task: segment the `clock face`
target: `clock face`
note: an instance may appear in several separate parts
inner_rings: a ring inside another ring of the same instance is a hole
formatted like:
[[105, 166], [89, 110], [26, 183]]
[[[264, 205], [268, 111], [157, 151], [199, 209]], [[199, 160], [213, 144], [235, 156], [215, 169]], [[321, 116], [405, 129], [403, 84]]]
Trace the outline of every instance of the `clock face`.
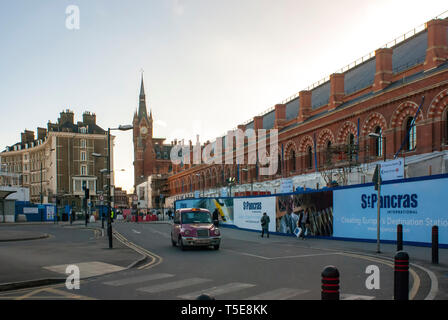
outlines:
[[146, 133], [147, 135], [147, 128], [146, 127], [142, 127], [141, 129], [141, 133], [145, 135]]

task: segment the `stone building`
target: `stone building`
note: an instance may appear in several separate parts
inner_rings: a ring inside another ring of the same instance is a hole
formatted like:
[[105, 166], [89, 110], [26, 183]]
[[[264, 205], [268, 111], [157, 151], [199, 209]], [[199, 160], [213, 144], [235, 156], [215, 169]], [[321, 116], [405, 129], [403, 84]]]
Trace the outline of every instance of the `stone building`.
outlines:
[[[37, 128], [37, 138], [33, 131], [25, 130], [21, 135], [21, 141], [5, 149], [0, 155], [2, 165], [7, 171], [20, 177], [20, 182], [23, 187], [30, 188], [30, 201], [37, 203], [54, 203], [58, 202], [60, 206], [70, 205], [80, 212], [84, 193], [83, 187], [88, 187], [91, 200], [96, 201], [98, 188], [102, 189], [103, 185], [97, 185], [102, 176], [100, 170], [107, 168], [107, 157], [94, 158], [91, 153], [97, 153], [107, 156], [107, 132], [96, 124], [96, 115], [85, 111], [82, 116], [82, 120], [75, 123], [73, 111], [64, 110], [55, 124], [48, 121], [47, 128]], [[111, 135], [111, 167], [113, 171], [113, 138]], [[112, 173], [112, 186], [114, 178]]]

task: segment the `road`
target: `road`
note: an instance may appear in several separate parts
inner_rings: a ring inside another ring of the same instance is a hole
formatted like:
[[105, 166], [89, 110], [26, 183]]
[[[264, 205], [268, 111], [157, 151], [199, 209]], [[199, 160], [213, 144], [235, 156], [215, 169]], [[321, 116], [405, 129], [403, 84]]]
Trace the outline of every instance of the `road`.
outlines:
[[[309, 239], [303, 240], [292, 237], [273, 235], [269, 238], [261, 238], [259, 233], [228, 228], [221, 228], [223, 237], [220, 250], [194, 248], [184, 251], [172, 246], [170, 239], [170, 225], [165, 223], [156, 224], [116, 222], [114, 226], [118, 239], [114, 239], [116, 245], [120, 238], [141, 254], [147, 255], [147, 259], [137, 267], [82, 281], [80, 289], [75, 291], [77, 297], [97, 299], [166, 300], [192, 300], [204, 292], [220, 300], [321, 300], [321, 272], [328, 265], [335, 265], [340, 273], [341, 299], [369, 299], [389, 300], [393, 299], [393, 286], [394, 280], [393, 261], [385, 257], [372, 254], [358, 253], [345, 249], [344, 243], [319, 239]], [[422, 300], [430, 296], [434, 287], [429, 274], [419, 267], [412, 267], [410, 277], [410, 299]], [[379, 289], [368, 289], [365, 284], [369, 276], [365, 271], [370, 264], [379, 268]], [[61, 284], [58, 290], [73, 294]]]

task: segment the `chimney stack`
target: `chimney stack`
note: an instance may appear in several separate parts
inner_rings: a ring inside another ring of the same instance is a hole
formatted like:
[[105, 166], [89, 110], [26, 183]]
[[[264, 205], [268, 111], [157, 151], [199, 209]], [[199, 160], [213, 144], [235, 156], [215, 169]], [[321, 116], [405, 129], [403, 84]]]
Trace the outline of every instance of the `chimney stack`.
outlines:
[[448, 22], [444, 20], [438, 19], [433, 19], [427, 23], [428, 40], [428, 44], [426, 52], [426, 56], [424, 64], [424, 71], [426, 71], [437, 67], [448, 59], [448, 45], [447, 34]]
[[300, 104], [299, 111], [297, 119], [298, 122], [302, 122], [306, 120], [309, 117], [312, 110], [312, 92], [310, 91], [305, 91], [305, 90], [299, 92], [299, 100]]
[[374, 79], [373, 91], [375, 92], [383, 89], [391, 83], [393, 74], [392, 67], [392, 57], [393, 49], [389, 48], [382, 48], [375, 51], [376, 61], [376, 71]]
[[343, 99], [345, 95], [344, 84], [344, 79], [345, 75], [342, 73], [335, 73], [330, 76], [330, 93], [329, 106], [329, 110], [333, 110], [343, 103]]
[[274, 128], [279, 130], [283, 128], [286, 121], [286, 105], [284, 104], [278, 104], [276, 105], [275, 106], [275, 117]]

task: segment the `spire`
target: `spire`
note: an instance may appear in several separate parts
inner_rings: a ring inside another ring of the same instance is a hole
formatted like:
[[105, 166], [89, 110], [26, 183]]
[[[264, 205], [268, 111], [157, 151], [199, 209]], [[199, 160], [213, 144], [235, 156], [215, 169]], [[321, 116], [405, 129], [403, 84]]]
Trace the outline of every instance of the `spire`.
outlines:
[[142, 71], [141, 84], [139, 99], [138, 118], [140, 119], [144, 117], [146, 118], [147, 116], [146, 101], [144, 87], [143, 77], [143, 73]]
[[140, 96], [140, 97], [144, 96], [143, 97], [145, 96], [144, 85], [143, 76], [143, 72], [142, 74], [141, 81]]

